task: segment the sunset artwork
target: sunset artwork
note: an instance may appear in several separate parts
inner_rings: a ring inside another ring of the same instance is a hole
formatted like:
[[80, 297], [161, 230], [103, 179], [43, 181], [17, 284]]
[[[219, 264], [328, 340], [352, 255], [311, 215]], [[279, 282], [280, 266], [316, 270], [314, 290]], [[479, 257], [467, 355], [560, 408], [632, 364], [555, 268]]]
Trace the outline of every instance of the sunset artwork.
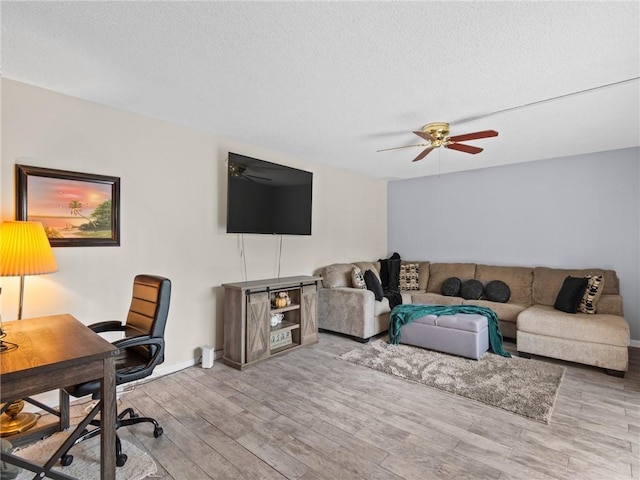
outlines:
[[110, 238], [112, 234], [111, 228], [112, 188], [110, 184], [37, 176], [29, 176], [27, 185], [28, 193], [28, 220], [42, 222], [49, 238]]

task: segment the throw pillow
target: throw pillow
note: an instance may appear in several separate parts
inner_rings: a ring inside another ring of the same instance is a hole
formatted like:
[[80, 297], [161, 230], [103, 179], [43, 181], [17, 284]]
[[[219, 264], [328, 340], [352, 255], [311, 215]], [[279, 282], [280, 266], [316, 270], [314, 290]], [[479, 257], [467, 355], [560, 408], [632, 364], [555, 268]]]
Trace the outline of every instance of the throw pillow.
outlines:
[[565, 279], [554, 304], [555, 309], [569, 313], [576, 313], [587, 286], [588, 279], [583, 277], [577, 277], [567, 276]]
[[487, 283], [484, 289], [485, 298], [490, 301], [501, 303], [506, 303], [509, 299], [511, 294], [509, 286], [504, 282], [500, 280], [494, 280]]
[[594, 314], [596, 313], [596, 305], [603, 291], [604, 283], [603, 275], [586, 275], [587, 281], [587, 286], [583, 295], [578, 309], [581, 313]]
[[441, 286], [441, 294], [444, 296], [451, 296], [456, 297], [459, 295], [462, 282], [459, 278], [455, 277], [450, 277], [443, 282]]
[[465, 299], [470, 300], [477, 300], [481, 298], [483, 293], [484, 287], [482, 283], [479, 280], [473, 279], [462, 282], [460, 289], [460, 296]]
[[366, 284], [363, 273], [359, 267], [354, 266], [351, 272], [352, 287], [362, 289], [367, 289]]
[[400, 290], [411, 291], [419, 291], [419, 279], [418, 264], [405, 264], [400, 266], [399, 282], [399, 286]]
[[381, 301], [384, 295], [381, 283], [377, 276], [370, 270], [366, 270], [364, 274], [364, 279], [366, 284], [366, 288], [374, 293], [375, 301]]

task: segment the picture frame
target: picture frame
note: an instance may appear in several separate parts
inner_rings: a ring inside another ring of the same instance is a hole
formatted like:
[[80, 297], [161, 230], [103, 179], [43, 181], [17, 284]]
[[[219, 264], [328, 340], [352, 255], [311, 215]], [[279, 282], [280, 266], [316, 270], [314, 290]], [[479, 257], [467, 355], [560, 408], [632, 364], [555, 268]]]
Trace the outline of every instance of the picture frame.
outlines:
[[16, 221], [40, 221], [43, 225], [52, 247], [94, 246], [120, 246], [120, 177], [108, 176], [15, 164], [16, 195]]

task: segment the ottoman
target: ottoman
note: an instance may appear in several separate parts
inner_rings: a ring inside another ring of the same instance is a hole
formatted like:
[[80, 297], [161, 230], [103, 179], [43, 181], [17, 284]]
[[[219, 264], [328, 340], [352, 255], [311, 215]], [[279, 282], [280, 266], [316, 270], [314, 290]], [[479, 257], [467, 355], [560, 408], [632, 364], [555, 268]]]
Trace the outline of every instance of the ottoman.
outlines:
[[478, 360], [489, 348], [488, 322], [486, 317], [478, 314], [462, 314], [435, 316], [437, 315], [427, 315], [402, 326], [400, 332], [400, 343], [411, 345]]

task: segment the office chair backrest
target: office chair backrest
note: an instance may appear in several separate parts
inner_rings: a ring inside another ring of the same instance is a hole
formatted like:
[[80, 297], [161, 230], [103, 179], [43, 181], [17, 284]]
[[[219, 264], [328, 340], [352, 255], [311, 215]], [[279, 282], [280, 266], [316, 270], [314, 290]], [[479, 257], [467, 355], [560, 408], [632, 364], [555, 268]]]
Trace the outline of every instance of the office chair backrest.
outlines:
[[142, 274], [136, 276], [134, 280], [132, 299], [130, 308], [127, 316], [125, 333], [127, 337], [139, 335], [148, 335], [152, 338], [163, 338], [168, 314], [171, 292], [171, 283], [169, 279], [158, 276]]

